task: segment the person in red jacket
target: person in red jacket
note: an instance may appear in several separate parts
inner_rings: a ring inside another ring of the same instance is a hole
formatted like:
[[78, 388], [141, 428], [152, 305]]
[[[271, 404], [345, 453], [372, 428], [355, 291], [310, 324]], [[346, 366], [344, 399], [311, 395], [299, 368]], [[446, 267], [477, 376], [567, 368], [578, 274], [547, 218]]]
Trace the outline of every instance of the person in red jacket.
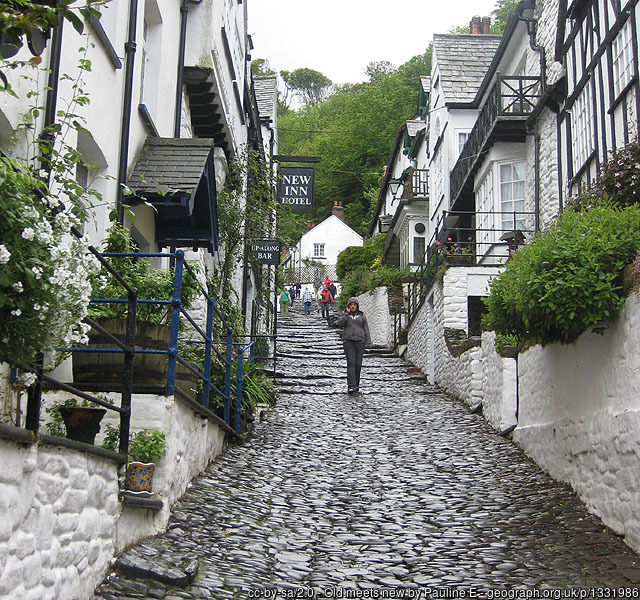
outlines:
[[327, 284], [324, 284], [320, 293], [321, 311], [322, 317], [326, 318], [329, 324], [329, 307], [333, 300], [333, 296], [328, 288]]

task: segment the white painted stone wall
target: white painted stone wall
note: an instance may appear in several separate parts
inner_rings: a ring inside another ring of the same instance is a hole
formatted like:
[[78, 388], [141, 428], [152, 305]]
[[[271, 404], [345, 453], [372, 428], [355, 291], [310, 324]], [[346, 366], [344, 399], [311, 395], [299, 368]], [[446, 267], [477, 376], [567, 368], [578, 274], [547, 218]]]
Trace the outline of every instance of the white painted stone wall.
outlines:
[[[153, 485], [155, 497], [163, 501], [163, 510], [155, 511], [119, 504], [118, 465], [112, 461], [66, 448], [41, 444], [26, 446], [0, 439], [0, 454], [4, 458], [0, 475], [0, 600], [86, 600], [105, 575], [111, 559], [131, 544], [163, 530], [168, 522], [170, 508], [184, 493], [191, 480], [206, 468], [208, 463], [224, 450], [224, 434], [217, 425], [195, 414], [187, 404], [178, 399], [149, 395], [135, 395], [132, 402], [132, 431], [148, 428], [167, 431], [168, 452], [157, 464]], [[119, 423], [115, 413], [104, 416], [103, 425]], [[56, 393], [48, 396], [49, 401], [69, 396]], [[110, 394], [117, 402], [117, 395]]]
[[481, 345], [470, 349], [456, 357], [451, 354], [445, 340], [445, 328], [467, 331], [468, 318], [467, 311], [467, 295], [476, 296], [486, 295], [488, 279], [499, 271], [495, 268], [468, 267], [449, 267], [444, 274], [442, 285], [436, 283], [414, 319], [409, 330], [407, 354], [408, 360], [418, 367], [437, 385], [446, 392], [459, 399], [473, 409], [482, 404], [485, 417], [495, 429], [502, 431], [515, 422], [516, 381], [515, 360], [501, 357], [495, 351], [493, 334], [483, 334]]
[[637, 334], [640, 327], [640, 302], [637, 295], [629, 298], [617, 322], [601, 336], [586, 331], [573, 345], [552, 344], [544, 348], [537, 346], [520, 356], [520, 420], [513, 439], [540, 465], [554, 477], [571, 485], [592, 512], [600, 516], [607, 525], [625, 537], [625, 541], [636, 551], [640, 551], [640, 340]]
[[0, 474], [0, 599], [8, 600], [86, 600], [106, 571], [114, 551], [115, 528], [118, 510], [118, 481], [116, 465], [110, 461], [64, 448], [48, 446], [23, 446], [0, 439], [0, 452], [3, 464]]
[[372, 344], [376, 345], [389, 347], [393, 346], [393, 319], [391, 314], [389, 313], [388, 292], [386, 287], [380, 287], [371, 292], [357, 296], [359, 302], [360, 310], [365, 313], [369, 327]]

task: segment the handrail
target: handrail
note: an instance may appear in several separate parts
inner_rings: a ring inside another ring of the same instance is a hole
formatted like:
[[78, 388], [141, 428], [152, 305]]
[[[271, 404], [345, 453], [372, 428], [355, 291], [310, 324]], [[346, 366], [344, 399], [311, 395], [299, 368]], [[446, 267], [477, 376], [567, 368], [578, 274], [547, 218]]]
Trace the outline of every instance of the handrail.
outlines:
[[[472, 266], [501, 266], [509, 260], [513, 252], [524, 243], [526, 236], [534, 233], [534, 229], [527, 229], [523, 226], [528, 217], [534, 217], [535, 213], [527, 211], [444, 211], [439, 219], [421, 260], [413, 274], [413, 282], [409, 284], [407, 304], [407, 322], [411, 323], [417, 311], [421, 306], [435, 280], [438, 269], [442, 264]], [[494, 222], [504, 215], [508, 215], [510, 219], [509, 228], [499, 227], [477, 227], [477, 218], [484, 215], [490, 216]], [[457, 221], [466, 219], [470, 224], [464, 226], [448, 225], [450, 217]], [[504, 253], [501, 248], [508, 249]], [[485, 252], [478, 251], [485, 248]]]

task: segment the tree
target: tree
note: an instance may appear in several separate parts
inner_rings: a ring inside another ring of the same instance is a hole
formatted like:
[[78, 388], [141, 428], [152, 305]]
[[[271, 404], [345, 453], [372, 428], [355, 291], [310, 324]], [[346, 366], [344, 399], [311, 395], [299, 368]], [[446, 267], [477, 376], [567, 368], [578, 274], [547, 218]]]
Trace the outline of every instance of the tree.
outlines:
[[396, 71], [396, 67], [392, 63], [388, 61], [373, 61], [369, 62], [365, 70], [365, 74], [369, 77], [370, 80], [374, 80], [385, 75], [389, 75]]
[[496, 0], [496, 8], [491, 12], [494, 17], [491, 27], [491, 33], [502, 35], [503, 34], [507, 24], [518, 3], [517, 0]]
[[318, 71], [307, 68], [300, 68], [293, 71], [281, 71], [280, 75], [291, 93], [298, 96], [304, 104], [319, 104], [327, 98], [331, 91], [333, 84], [331, 80]]
[[[334, 201], [340, 200], [345, 208], [345, 222], [360, 233], [366, 233], [376, 201], [383, 169], [398, 130], [402, 123], [416, 114], [419, 77], [430, 73], [431, 49], [395, 69], [386, 61], [370, 63], [371, 81], [339, 86], [331, 96], [322, 103], [306, 105], [298, 110], [279, 114], [280, 149], [283, 154], [316, 155], [322, 158], [316, 169], [315, 204], [313, 219], [317, 223], [329, 215]], [[308, 217], [299, 217], [304, 222]]]
[[258, 58], [251, 61], [251, 71], [252, 75], [257, 76], [268, 76], [278, 74], [272, 69], [268, 59]]

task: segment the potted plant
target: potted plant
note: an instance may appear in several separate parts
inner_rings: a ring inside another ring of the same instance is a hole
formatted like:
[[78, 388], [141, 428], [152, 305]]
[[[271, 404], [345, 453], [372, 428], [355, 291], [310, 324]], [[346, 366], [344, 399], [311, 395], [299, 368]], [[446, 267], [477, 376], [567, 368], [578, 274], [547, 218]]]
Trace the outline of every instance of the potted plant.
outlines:
[[129, 455], [130, 461], [127, 466], [126, 481], [126, 488], [128, 492], [140, 495], [150, 495], [152, 490], [152, 479], [156, 464], [153, 462], [165, 454], [167, 445], [165, 434], [158, 430], [144, 430], [131, 434], [129, 445]]
[[106, 413], [106, 409], [91, 405], [88, 401], [84, 400], [80, 403], [74, 398], [69, 398], [63, 401], [55, 403], [46, 410], [52, 420], [45, 425], [49, 434], [93, 445], [97, 434], [100, 430], [100, 422]]
[[[139, 299], [166, 300], [172, 298], [174, 287], [174, 269], [153, 269], [146, 260], [128, 256], [118, 256], [110, 259], [112, 267], [131, 285], [137, 288]], [[75, 353], [73, 363], [73, 374], [75, 383], [121, 386], [123, 374], [123, 358], [121, 353], [97, 353]], [[170, 318], [171, 306], [139, 303], [137, 307], [136, 332], [136, 349], [167, 351], [169, 346], [170, 328], [166, 323]], [[118, 339], [125, 341], [127, 304], [100, 303], [90, 305], [89, 314], [101, 327]], [[167, 356], [163, 354], [136, 354], [134, 361], [134, 383], [144, 385], [165, 383], [167, 376]], [[128, 231], [117, 220], [111, 226], [104, 244], [104, 251], [111, 253], [136, 253], [138, 248]], [[121, 285], [103, 269], [92, 281], [92, 298], [119, 299], [126, 295]], [[186, 308], [191, 304], [197, 289], [197, 282], [186, 272], [182, 284], [182, 303]], [[105, 349], [114, 347], [113, 342], [96, 330], [92, 329], [88, 333], [90, 347]], [[191, 384], [184, 386], [187, 393], [193, 386], [192, 373], [179, 365], [178, 369]]]

